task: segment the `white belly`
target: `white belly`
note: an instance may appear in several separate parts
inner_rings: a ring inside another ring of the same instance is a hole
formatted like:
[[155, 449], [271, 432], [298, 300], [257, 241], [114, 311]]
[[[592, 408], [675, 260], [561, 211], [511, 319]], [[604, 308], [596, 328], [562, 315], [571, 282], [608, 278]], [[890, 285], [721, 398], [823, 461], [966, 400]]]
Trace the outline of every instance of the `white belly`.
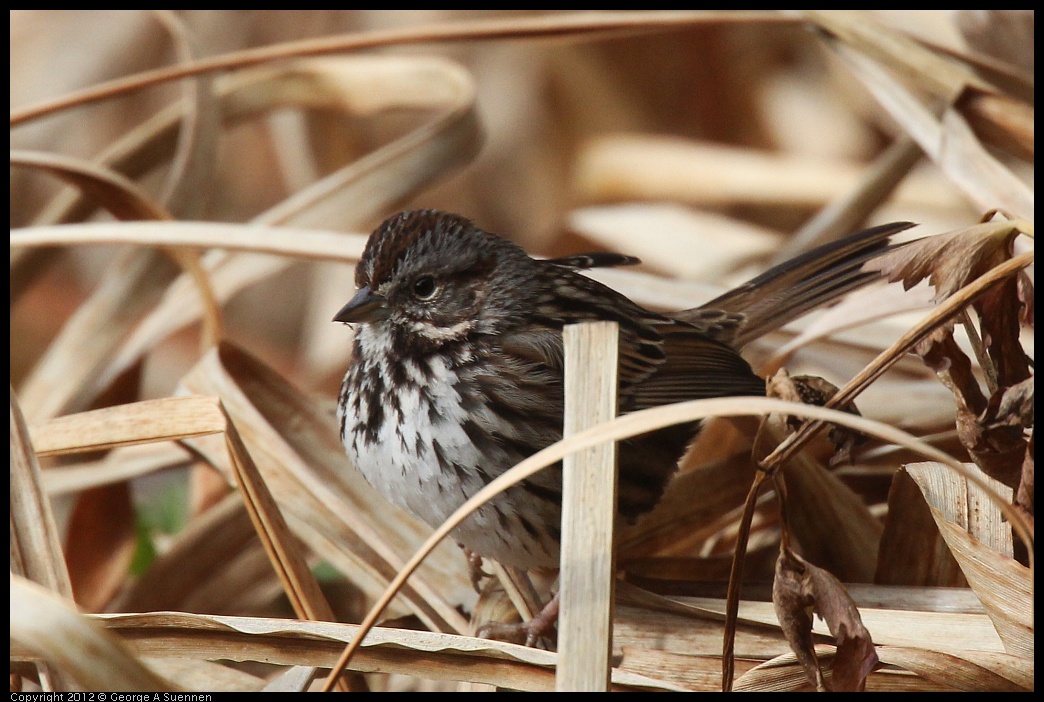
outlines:
[[[481, 422], [490, 418], [465, 415], [457, 385], [458, 379], [441, 357], [429, 357], [419, 361], [399, 360], [412, 380], [400, 395], [397, 409], [384, 392], [371, 393], [380, 401], [384, 420], [374, 435], [361, 429], [371, 411], [366, 394], [350, 398], [343, 439], [348, 456], [365, 477], [384, 497], [434, 527], [441, 524], [462, 504], [508, 467], [493, 457], [481, 455], [463, 428], [466, 419]], [[557, 529], [560, 509], [544, 501], [534, 499], [523, 487], [515, 487], [474, 513], [452, 533], [454, 538], [475, 553], [518, 567], [556, 567], [558, 558], [557, 539], [534, 537], [546, 529], [533, 529], [549, 520]], [[354, 367], [350, 372], [365, 372], [369, 378], [387, 379], [392, 375], [384, 360], [374, 361], [376, 367]], [[365, 353], [367, 344], [385, 342], [363, 328], [359, 337], [365, 359], [384, 359], [381, 354]], [[449, 467], [441, 467], [439, 456]]]

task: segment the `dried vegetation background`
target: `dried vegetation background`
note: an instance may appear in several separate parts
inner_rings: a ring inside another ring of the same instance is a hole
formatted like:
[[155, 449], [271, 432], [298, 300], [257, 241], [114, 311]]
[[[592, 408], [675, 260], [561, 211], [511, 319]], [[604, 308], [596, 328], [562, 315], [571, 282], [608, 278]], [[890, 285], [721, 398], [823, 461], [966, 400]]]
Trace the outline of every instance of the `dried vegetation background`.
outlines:
[[[372, 226], [403, 206], [452, 209], [544, 256], [604, 248], [640, 256], [643, 267], [598, 276], [651, 308], [690, 308], [775, 261], [861, 226], [896, 220], [918, 222], [911, 235], [930, 238], [880, 263], [895, 285], [872, 288], [755, 346], [749, 356], [768, 375], [781, 366], [844, 386], [854, 378], [867, 441], [848, 438], [840, 463], [830, 442], [817, 437], [772, 480], [755, 477], [751, 454], [767, 464], [787, 425], [770, 422], [754, 437], [719, 419], [706, 429], [662, 507], [620, 535], [612, 685], [622, 689], [719, 689], [1020, 690], [1033, 689], [1032, 532], [1033, 13], [1020, 11], [503, 14], [441, 11], [12, 11], [11, 16], [11, 684], [13, 689], [298, 690], [333, 663], [387, 583], [432, 531], [382, 503], [347, 465], [336, 434], [332, 407], [350, 352], [350, 330], [329, 320], [353, 292], [352, 267]], [[470, 617], [503, 618], [512, 612], [513, 579], [502, 573], [477, 597], [460, 550], [444, 542], [409, 579], [350, 663], [341, 689], [551, 689], [554, 653], [472, 638]], [[727, 585], [736, 552], [745, 554], [741, 591]], [[726, 593], [739, 598], [738, 617], [727, 620]], [[775, 395], [787, 399], [795, 388], [779, 375]]]

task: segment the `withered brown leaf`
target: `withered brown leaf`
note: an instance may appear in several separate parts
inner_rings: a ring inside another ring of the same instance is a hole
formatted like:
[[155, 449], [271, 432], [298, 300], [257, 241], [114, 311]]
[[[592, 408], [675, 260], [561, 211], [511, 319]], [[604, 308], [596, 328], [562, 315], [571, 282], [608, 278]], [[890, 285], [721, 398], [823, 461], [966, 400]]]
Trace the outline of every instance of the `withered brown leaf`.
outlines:
[[[781, 369], [766, 381], [766, 396], [824, 407], [839, 391], [838, 387], [821, 377], [810, 375], [789, 376], [785, 369]], [[851, 463], [853, 448], [866, 442], [869, 438], [856, 431], [837, 425], [831, 425], [828, 438], [836, 449], [830, 461], [830, 466]], [[790, 416], [786, 420], [788, 427], [796, 432], [803, 422], [802, 418]], [[858, 416], [861, 414], [853, 401], [836, 409]]]
[[[819, 690], [863, 691], [866, 678], [878, 663], [878, 657], [869, 632], [862, 623], [857, 607], [840, 581], [828, 572], [804, 560], [790, 549], [783, 547], [777, 562], [772, 596], [776, 613], [791, 648], [803, 666], [810, 682]], [[831, 633], [837, 641], [837, 651], [833, 663], [831, 681], [826, 681], [819, 666], [812, 639], [812, 615], [813, 611], [825, 620]]]
[[863, 268], [880, 272], [891, 282], [901, 281], [907, 290], [927, 278], [936, 291], [935, 300], [941, 300], [951, 295], [969, 282], [1010, 257], [1012, 241], [1018, 233], [1012, 224], [1004, 222], [988, 222], [947, 233], [923, 238], [906, 244], [867, 262]]

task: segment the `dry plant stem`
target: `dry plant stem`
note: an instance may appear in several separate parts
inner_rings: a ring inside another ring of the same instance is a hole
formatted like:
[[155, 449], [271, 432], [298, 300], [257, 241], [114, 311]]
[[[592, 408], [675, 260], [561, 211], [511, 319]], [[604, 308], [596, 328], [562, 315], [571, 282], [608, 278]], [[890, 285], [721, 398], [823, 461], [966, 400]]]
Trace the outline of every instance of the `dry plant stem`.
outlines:
[[507, 568], [494, 561], [489, 564], [494, 576], [497, 577], [512, 603], [524, 621], [535, 617], [543, 607], [538, 594], [526, 571], [515, 568]]
[[832, 47], [874, 96], [878, 102], [922, 148], [954, 185], [958, 186], [969, 200], [985, 210], [1000, 203], [1006, 210], [1028, 217], [1033, 210], [1033, 192], [1015, 174], [985, 149], [959, 112], [953, 106], [944, 108], [941, 114], [923, 104], [919, 98], [880, 64], [846, 44], [838, 43]]
[[[214, 171], [213, 166], [217, 149], [221, 111], [214, 96], [213, 85], [214, 77], [207, 75], [183, 84], [181, 100], [183, 107], [177, 144], [163, 190], [162, 199], [168, 209], [182, 219], [197, 219], [202, 212], [204, 200], [197, 193], [211, 182]], [[153, 10], [153, 14], [163, 28], [169, 33], [179, 63], [189, 63], [195, 58], [192, 38], [181, 17], [172, 10]]]
[[56, 418], [32, 426], [31, 433], [37, 455], [41, 456], [105, 450], [121, 446], [183, 439], [223, 432], [227, 422], [218, 398], [198, 395], [190, 395], [149, 400], [90, 411]]
[[[560, 605], [556, 691], [608, 691], [610, 679], [612, 645], [613, 585], [615, 580], [613, 531], [617, 510], [616, 444], [606, 443], [563, 459], [560, 587], [557, 597]], [[566, 436], [615, 417], [617, 403], [618, 325], [614, 322], [592, 322], [563, 328], [565, 384], [564, 432]]]
[[960, 322], [968, 336], [975, 356], [983, 371], [987, 386], [991, 395], [997, 392], [999, 388], [997, 369], [992, 359], [986, 351], [981, 338], [966, 307], [960, 314]]
[[30, 167], [50, 174], [79, 189], [109, 211], [115, 217], [122, 220], [149, 220], [170, 221], [175, 219], [166, 209], [157, 203], [135, 183], [123, 175], [104, 166], [70, 156], [23, 150], [13, 150], [10, 154], [10, 162], [12, 166]]
[[[78, 612], [72, 601], [12, 572], [10, 576], [11, 627], [11, 643], [28, 647], [62, 671], [62, 685], [57, 691], [68, 692], [87, 690], [150, 691], [180, 691], [179, 687], [158, 675], [142, 663], [138, 655], [118, 636], [107, 630], [100, 622]], [[51, 665], [41, 665], [41, 686], [48, 692], [50, 679], [44, 673]], [[77, 684], [69, 684], [74, 676]]]
[[175, 250], [191, 250], [209, 248], [284, 256], [307, 260], [356, 263], [360, 257], [367, 237], [363, 234], [255, 224], [229, 224], [213, 222], [148, 222], [92, 223], [28, 227], [11, 230], [10, 247], [15, 250], [22, 248], [52, 246], [78, 246], [120, 244], [158, 247]]
[[746, 555], [744, 546], [748, 540], [754, 512], [759, 492], [769, 474], [764, 471], [758, 470], [746, 498], [737, 533], [737, 544], [730, 570], [729, 582], [726, 599], [726, 620], [723, 635], [722, 674], [722, 691], [728, 692], [732, 691], [735, 667], [734, 655], [735, 645], [735, 634], [738, 617], [740, 584], [742, 583], [743, 569]]
[[395, 45], [465, 41], [589, 36], [595, 38], [653, 31], [709, 22], [724, 23], [747, 22], [797, 24], [800, 20], [786, 17], [774, 11], [651, 11], [627, 13], [575, 14], [505, 20], [501, 19], [453, 23], [437, 23], [422, 27], [378, 31], [292, 42], [229, 53], [179, 66], [156, 69], [112, 81], [10, 112], [11, 127], [69, 108], [88, 104], [172, 80], [241, 68], [282, 60], [339, 53]]

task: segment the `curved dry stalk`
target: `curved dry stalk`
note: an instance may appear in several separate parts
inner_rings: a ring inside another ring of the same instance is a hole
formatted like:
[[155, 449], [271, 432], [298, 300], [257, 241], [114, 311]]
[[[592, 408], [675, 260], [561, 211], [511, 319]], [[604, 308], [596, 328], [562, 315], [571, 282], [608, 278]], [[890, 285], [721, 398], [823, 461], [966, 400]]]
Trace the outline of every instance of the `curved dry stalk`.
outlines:
[[23, 150], [12, 150], [10, 156], [11, 165], [35, 168], [55, 176], [80, 189], [117, 218], [124, 220], [172, 220], [173, 216], [162, 206], [156, 202], [135, 183], [121, 174], [102, 165], [74, 157], [44, 152]]
[[[170, 210], [183, 218], [196, 218], [202, 210], [203, 199], [197, 197], [199, 189], [206, 187], [213, 177], [221, 115], [213, 88], [214, 76], [205, 75], [183, 85], [182, 112], [179, 135], [164, 187], [162, 199]], [[180, 64], [190, 63], [194, 57], [193, 41], [183, 19], [172, 10], [153, 10], [152, 13], [170, 36]]]

